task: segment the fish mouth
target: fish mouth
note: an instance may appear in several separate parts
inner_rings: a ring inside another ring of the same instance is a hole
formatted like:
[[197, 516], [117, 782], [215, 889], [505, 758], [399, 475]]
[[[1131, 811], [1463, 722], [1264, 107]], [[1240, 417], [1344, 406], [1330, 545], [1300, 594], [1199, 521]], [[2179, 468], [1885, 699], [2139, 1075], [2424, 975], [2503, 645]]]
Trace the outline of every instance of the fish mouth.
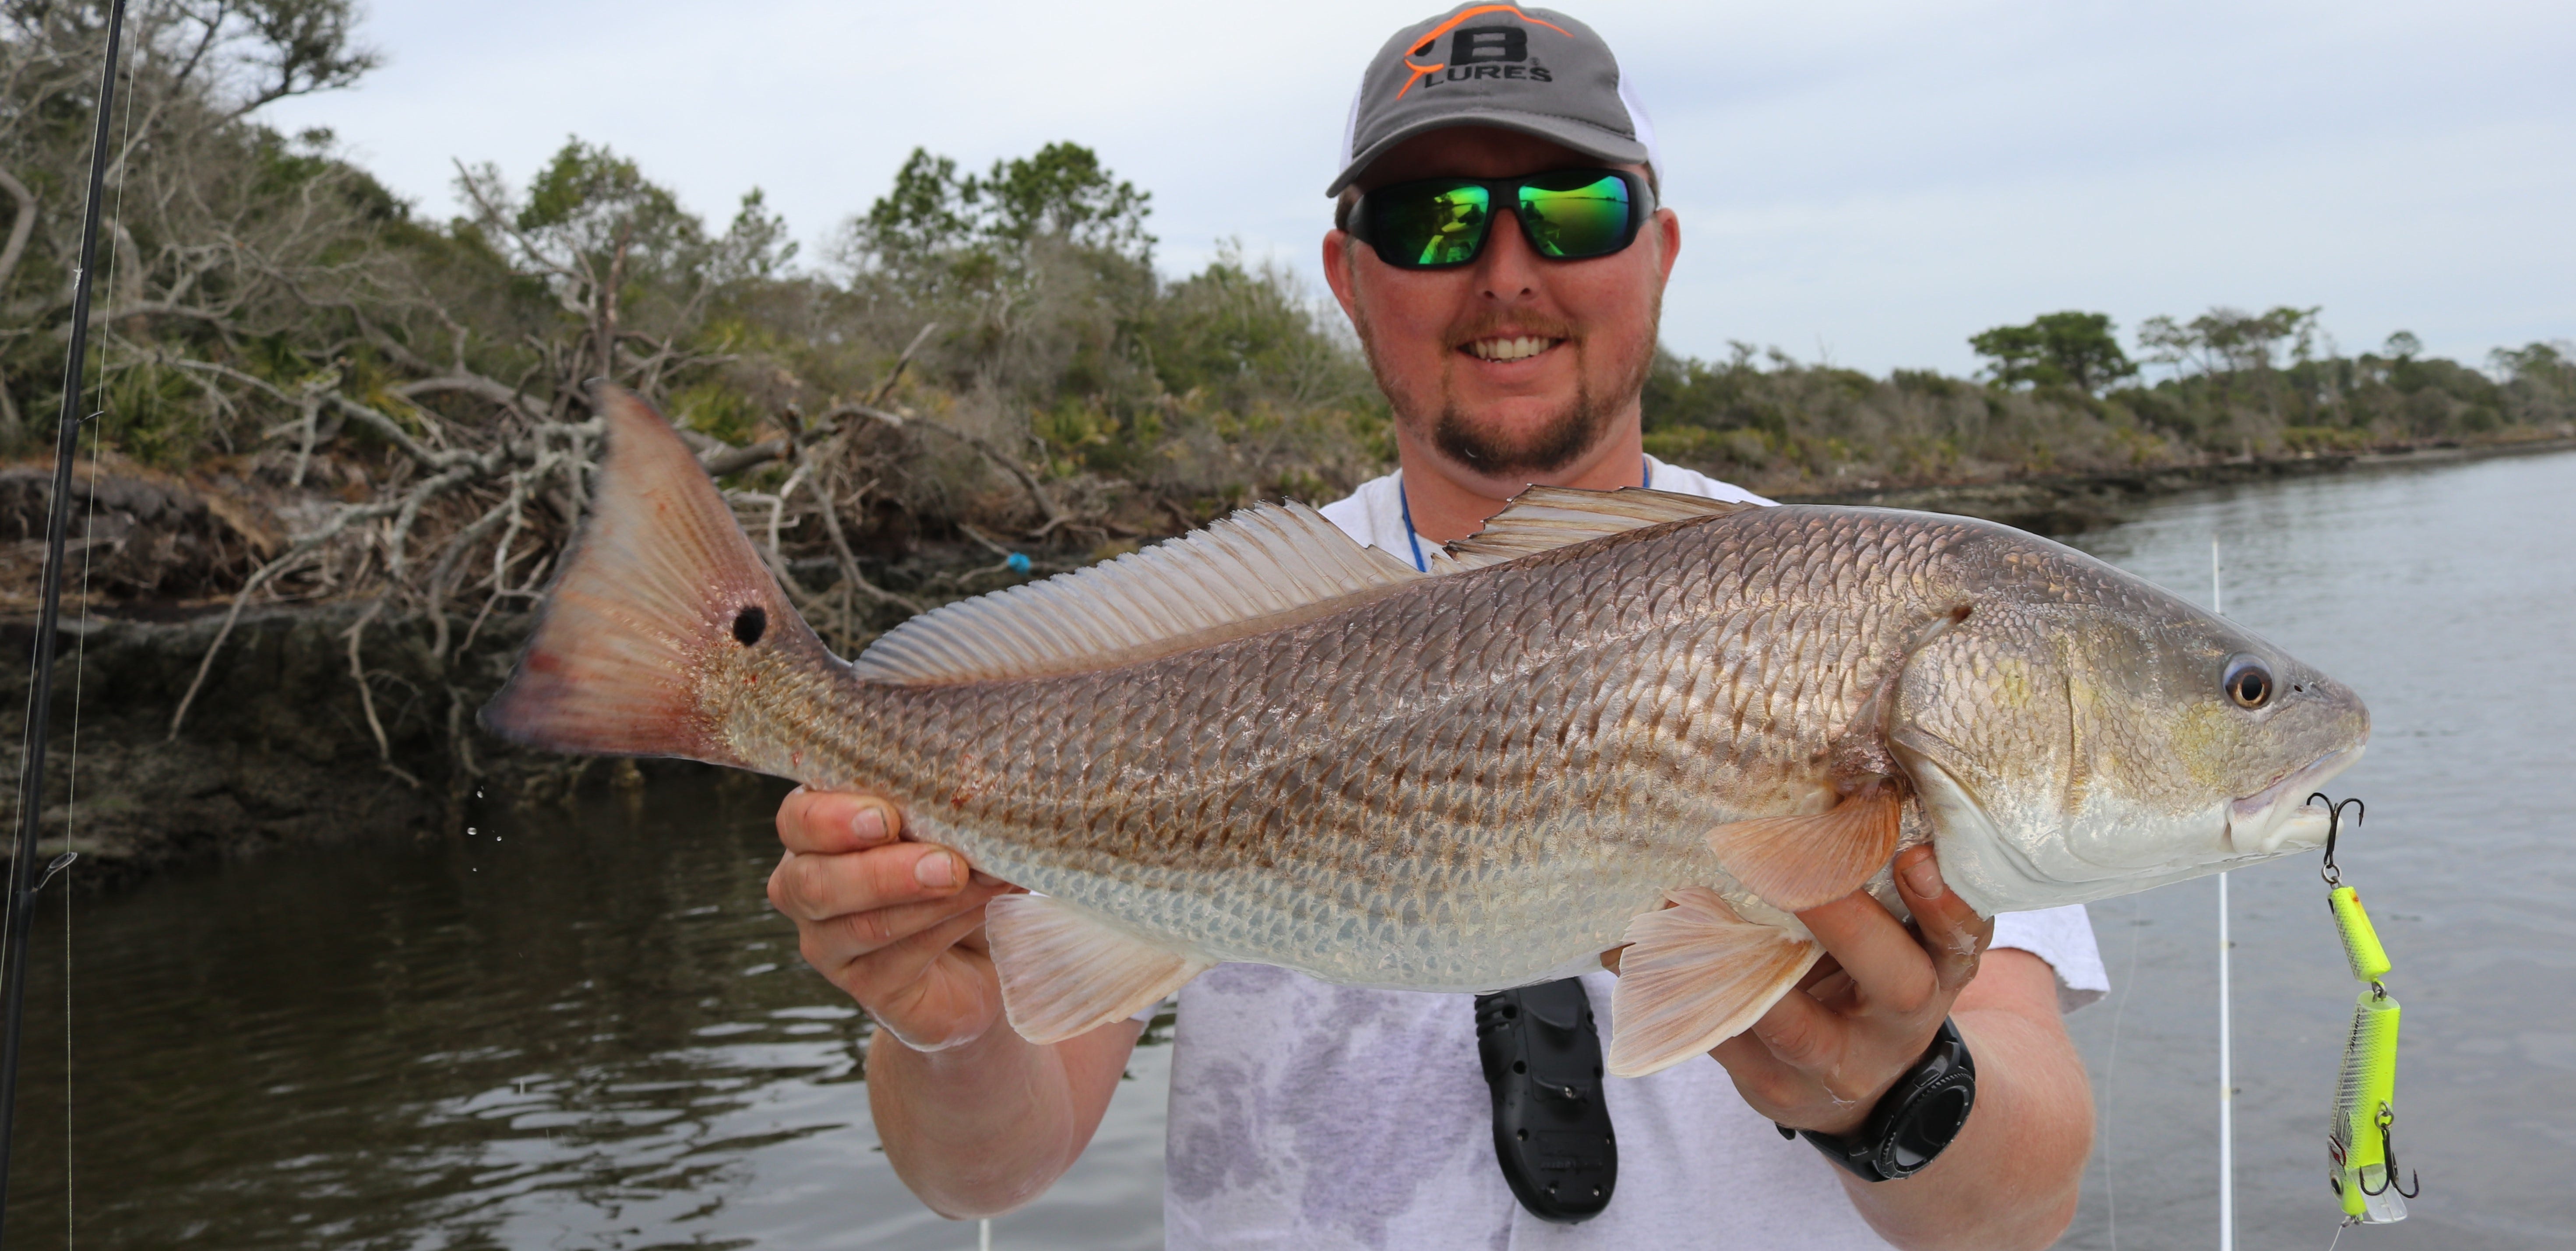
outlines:
[[2325, 754], [2253, 795], [2233, 800], [2227, 812], [2227, 837], [2230, 848], [2239, 855], [2268, 856], [2322, 846], [2331, 824], [2328, 810], [2307, 804], [2307, 794], [2359, 760], [2367, 744], [2357, 744]]

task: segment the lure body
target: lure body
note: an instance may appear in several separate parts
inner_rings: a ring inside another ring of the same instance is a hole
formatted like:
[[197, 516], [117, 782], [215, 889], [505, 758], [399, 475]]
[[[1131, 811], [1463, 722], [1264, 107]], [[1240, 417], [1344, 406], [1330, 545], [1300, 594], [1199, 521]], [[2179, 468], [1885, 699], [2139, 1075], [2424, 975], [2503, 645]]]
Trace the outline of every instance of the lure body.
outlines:
[[2368, 984], [2358, 997], [2342, 1058], [2329, 1136], [2331, 1179], [2348, 1222], [2392, 1223], [2406, 1219], [2405, 1193], [2395, 1185], [2393, 1085], [2401, 1013], [2400, 1006], [2379, 981], [2392, 967], [2355, 890], [2337, 885], [2328, 899], [2354, 978]]

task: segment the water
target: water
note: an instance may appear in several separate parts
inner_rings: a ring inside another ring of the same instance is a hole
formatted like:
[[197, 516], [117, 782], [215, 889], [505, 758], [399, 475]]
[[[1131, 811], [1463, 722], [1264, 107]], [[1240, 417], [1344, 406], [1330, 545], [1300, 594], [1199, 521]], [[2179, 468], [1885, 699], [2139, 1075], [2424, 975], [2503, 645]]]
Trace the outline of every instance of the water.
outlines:
[[[335, 848], [158, 882], [71, 910], [73, 1208], [80, 1247], [367, 1248], [973, 1248], [976, 1231], [926, 1212], [894, 1179], [869, 1124], [862, 1067], [866, 1029], [854, 1007], [798, 960], [793, 930], [768, 908], [762, 886], [779, 853], [769, 822], [780, 788], [739, 783], [532, 813], [482, 812], [470, 837], [411, 845]], [[1094, 1151], [1043, 1202], [995, 1223], [998, 1244], [1159, 1248], [1162, 1096], [1168, 1047], [1141, 1049]], [[13, 1247], [64, 1240], [62, 916], [50, 912], [32, 951], [30, 1049], [9, 1226]]]
[[[483, 810], [467, 838], [313, 851], [150, 884], [70, 909], [72, 1210], [82, 1247], [334, 1248], [974, 1247], [976, 1229], [930, 1216], [894, 1180], [868, 1124], [863, 1076], [866, 1024], [795, 956], [793, 931], [765, 906], [776, 790], [744, 784], [675, 788], [520, 816]], [[2565, 1246], [2576, 1227], [2576, 1196], [2557, 1171], [2576, 1151], [2576, 668], [2576, 456], [2560, 455], [2280, 484], [2175, 501], [2083, 545], [2196, 597], [2206, 597], [2209, 535], [2225, 543], [2229, 613], [2358, 688], [2378, 726], [2370, 757], [2331, 789], [2369, 798], [2370, 818], [2341, 858], [2378, 919], [2407, 1016], [2398, 1090], [2398, 1150], [2426, 1183], [2407, 1225], [2348, 1231], [2345, 1248]], [[2214, 888], [2204, 879], [2094, 908], [2116, 996], [2071, 1018], [2104, 1113], [2071, 1248], [2207, 1246], [2216, 1242]], [[2234, 874], [2239, 1246], [2324, 1248], [2335, 1220], [2322, 1172], [2325, 1110], [2351, 994], [2309, 857]], [[1165, 1046], [1145, 1046], [1083, 1162], [1040, 1203], [995, 1223], [997, 1247], [1158, 1247]], [[21, 1247], [65, 1238], [64, 913], [50, 907], [40, 921], [10, 1232]]]
[[[2222, 541], [2227, 613], [2356, 688], [2371, 706], [2375, 733], [2368, 757], [2327, 789], [2368, 800], [2368, 819], [2337, 855], [2345, 880], [2361, 892], [2395, 963], [2387, 984], [2406, 1009], [2398, 1073], [2396, 1147], [2426, 1187], [2406, 1224], [2347, 1231], [2343, 1248], [2529, 1248], [2576, 1243], [2576, 1194], [2562, 1169], [2576, 1161], [2576, 765], [2576, 457], [2564, 454], [2277, 484], [2167, 503], [2135, 523], [2080, 540], [2087, 550], [2207, 602], [2210, 536]], [[2213, 1246], [2217, 1243], [2215, 884], [2206, 879], [2094, 905], [2095, 922], [2116, 997], [2069, 1018], [2093, 1077], [2102, 1124], [2069, 1248]], [[2232, 874], [2238, 1246], [2324, 1248], [2334, 1234], [2323, 1142], [2336, 1061], [2354, 996], [2311, 855]]]

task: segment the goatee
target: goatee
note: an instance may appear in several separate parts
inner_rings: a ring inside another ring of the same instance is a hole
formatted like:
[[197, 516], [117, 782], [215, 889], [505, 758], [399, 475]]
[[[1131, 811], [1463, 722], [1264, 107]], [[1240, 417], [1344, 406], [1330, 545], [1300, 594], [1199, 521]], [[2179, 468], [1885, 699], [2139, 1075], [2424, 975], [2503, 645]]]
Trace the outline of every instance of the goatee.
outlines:
[[[1612, 362], [1608, 389], [1595, 388], [1587, 354], [1592, 345], [1566, 324], [1531, 325], [1529, 318], [1515, 319], [1510, 328], [1522, 333], [1535, 332], [1559, 340], [1553, 350], [1575, 353], [1576, 391], [1558, 411], [1519, 431], [1505, 430], [1459, 403], [1453, 376], [1457, 363], [1454, 355], [1440, 375], [1438, 408], [1406, 403], [1415, 397], [1389, 373], [1375, 348], [1374, 335], [1364, 311], [1354, 310], [1361, 346], [1381, 389], [1393, 405], [1397, 422], [1429, 435], [1435, 447], [1458, 463], [1495, 479], [1533, 481], [1573, 465], [1600, 443], [1620, 411], [1639, 396], [1652, 366], [1661, 293], [1631, 358]], [[1477, 338], [1503, 330], [1498, 319], [1486, 317], [1455, 329], [1447, 336], [1452, 354]]]
[[1531, 430], [1515, 434], [1480, 423], [1453, 400], [1444, 406], [1433, 422], [1431, 433], [1435, 445], [1446, 455], [1489, 476], [1506, 479], [1535, 478], [1570, 466], [1600, 441], [1614, 414], [1613, 406], [1598, 403], [1589, 386], [1579, 381], [1576, 393], [1567, 406]]

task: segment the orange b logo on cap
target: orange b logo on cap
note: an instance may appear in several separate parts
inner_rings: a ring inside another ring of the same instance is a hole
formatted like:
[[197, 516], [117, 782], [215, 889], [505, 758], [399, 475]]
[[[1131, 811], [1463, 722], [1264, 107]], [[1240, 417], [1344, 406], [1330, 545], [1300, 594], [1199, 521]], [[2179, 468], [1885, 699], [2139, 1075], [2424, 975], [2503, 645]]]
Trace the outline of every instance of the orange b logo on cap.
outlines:
[[1464, 64], [1486, 61], [1519, 61], [1526, 58], [1526, 32], [1515, 27], [1501, 26], [1458, 30], [1463, 23], [1487, 14], [1507, 14], [1524, 22], [1541, 26], [1571, 38], [1571, 32], [1550, 22], [1530, 16], [1511, 3], [1475, 6], [1458, 12], [1426, 34], [1406, 56], [1405, 64], [1412, 74], [1395, 95], [1400, 100], [1413, 85], [1450, 67], [1450, 61], [1425, 64], [1419, 59], [1432, 54], [1442, 37], [1454, 33], [1451, 54], [1452, 60]]

